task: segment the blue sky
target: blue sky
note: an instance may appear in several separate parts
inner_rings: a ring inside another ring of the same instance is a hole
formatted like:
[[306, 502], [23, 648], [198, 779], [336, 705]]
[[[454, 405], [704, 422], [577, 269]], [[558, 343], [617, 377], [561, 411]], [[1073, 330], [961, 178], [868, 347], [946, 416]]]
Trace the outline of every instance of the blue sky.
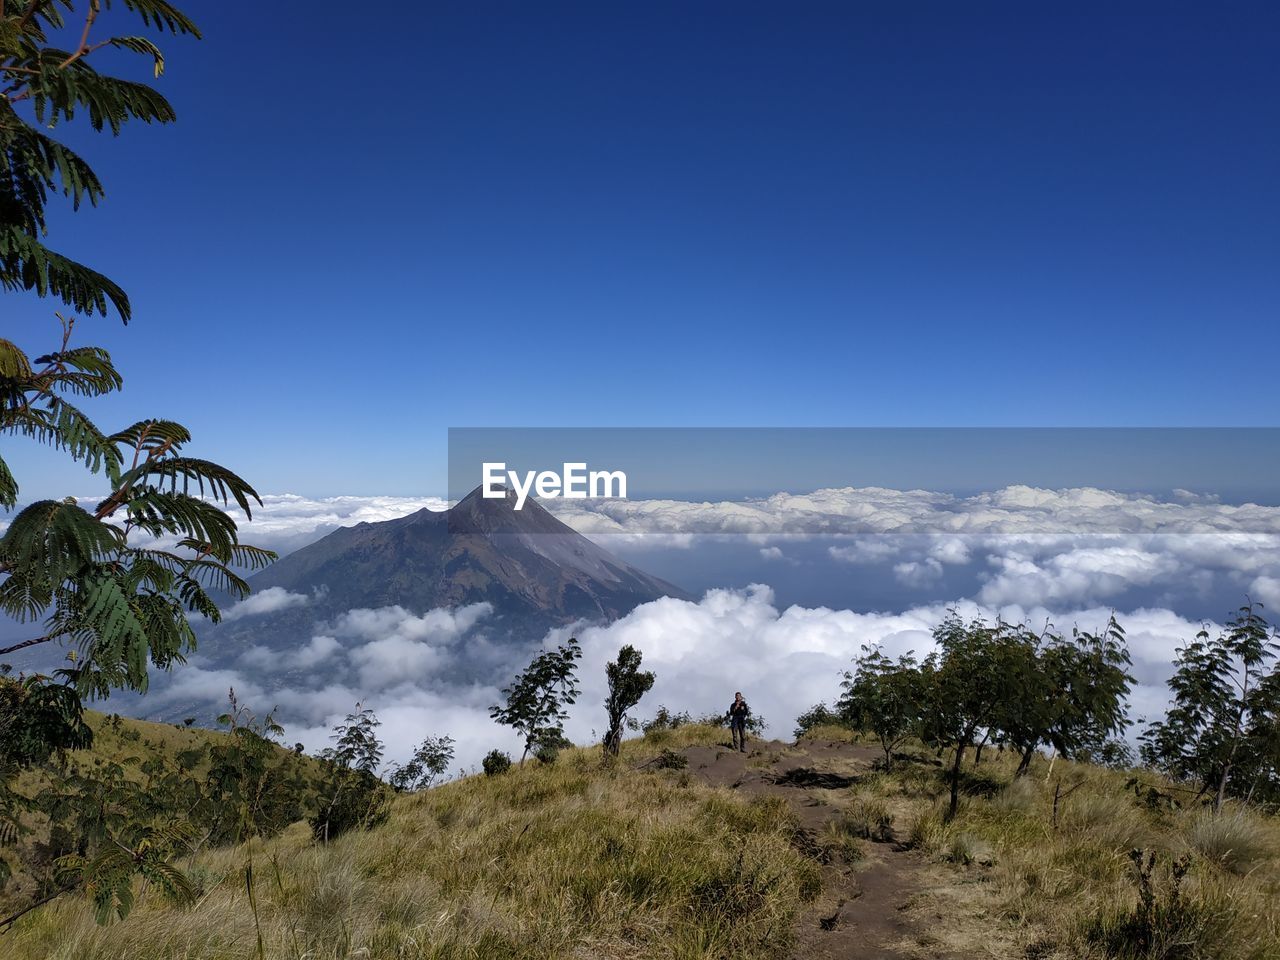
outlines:
[[[160, 86], [180, 113], [176, 126], [74, 138], [107, 183], [100, 210], [55, 217], [49, 243], [104, 269], [132, 293], [135, 321], [86, 320], [81, 339], [108, 345], [127, 376], [124, 396], [93, 407], [105, 427], [146, 415], [178, 418], [196, 431], [198, 452], [237, 468], [264, 492], [404, 494], [442, 492], [449, 425], [1273, 425], [1277, 305], [1280, 301], [1280, 132], [1274, 109], [1280, 89], [1280, 8], [1262, 4], [1085, 4], [1053, 10], [1021, 4], [401, 4], [378, 8], [317, 4], [187, 4], [206, 32], [203, 42], [166, 41], [169, 69]], [[95, 491], [51, 456], [12, 457], [27, 496]], [[20, 340], [35, 350], [53, 341], [52, 304], [10, 300]]]

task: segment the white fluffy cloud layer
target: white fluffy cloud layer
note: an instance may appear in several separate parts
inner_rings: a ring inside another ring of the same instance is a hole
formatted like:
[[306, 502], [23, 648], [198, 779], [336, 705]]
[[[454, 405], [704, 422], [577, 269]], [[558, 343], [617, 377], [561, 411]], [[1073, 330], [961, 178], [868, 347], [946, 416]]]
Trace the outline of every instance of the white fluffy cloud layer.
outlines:
[[[404, 760], [423, 736], [447, 734], [458, 740], [457, 766], [472, 767], [492, 747], [519, 752], [516, 736], [491, 722], [487, 708], [500, 698], [499, 685], [449, 681], [449, 667], [461, 658], [492, 664], [506, 681], [536, 652], [491, 646], [484, 632], [490, 606], [479, 604], [417, 616], [398, 607], [349, 611], [324, 627], [309, 643], [282, 656], [258, 647], [243, 655], [238, 669], [203, 669], [197, 662], [179, 669], [148, 696], [148, 707], [219, 702], [233, 685], [242, 699], [261, 710], [277, 705], [290, 741], [299, 740], [313, 750], [326, 746], [330, 727], [360, 701], [379, 713], [389, 761]], [[638, 712], [648, 716], [661, 704], [696, 714], [719, 712], [739, 689], [771, 724], [772, 735], [789, 736], [795, 716], [817, 701], [837, 697], [840, 674], [865, 644], [879, 644], [892, 655], [911, 650], [922, 655], [932, 649], [931, 630], [946, 613], [946, 604], [919, 606], [897, 613], [869, 613], [794, 606], [780, 610], [769, 587], [756, 583], [743, 590], [711, 590], [697, 603], [666, 598], [644, 605], [611, 625], [583, 625], [551, 631], [541, 644], [548, 648], [576, 634], [585, 649], [580, 669], [583, 691], [568, 723], [569, 736], [580, 742], [597, 740], [603, 731], [604, 665], [626, 643], [639, 648], [658, 681]], [[1141, 609], [1122, 614], [1140, 684], [1132, 699], [1134, 716], [1153, 715], [1164, 709], [1164, 684], [1173, 650], [1201, 627], [1168, 611]], [[1101, 628], [1111, 610], [1006, 606], [999, 609], [966, 601], [961, 613], [1085, 628]]]
[[1262, 533], [1280, 535], [1280, 507], [1222, 504], [1214, 498], [1183, 494], [1172, 500], [1091, 488], [1048, 490], [1019, 485], [965, 497], [920, 490], [904, 491], [880, 488], [831, 488], [800, 495], [785, 493], [740, 501], [698, 502], [667, 500], [557, 500], [544, 503], [564, 521], [584, 533], [609, 534], [904, 534], [1021, 535]]
[[304, 606], [310, 602], [310, 597], [304, 594], [291, 592], [281, 587], [271, 587], [255, 593], [227, 609], [223, 614], [223, 619], [230, 621], [252, 616], [267, 614], [295, 607]]
[[228, 511], [241, 526], [241, 536], [246, 542], [288, 553], [343, 526], [350, 526], [363, 522], [378, 522], [398, 518], [422, 509], [445, 510], [448, 502], [438, 497], [367, 497], [343, 496], [315, 499], [289, 494], [263, 495], [263, 506], [254, 509], [252, 521], [246, 521], [242, 513], [235, 509]]

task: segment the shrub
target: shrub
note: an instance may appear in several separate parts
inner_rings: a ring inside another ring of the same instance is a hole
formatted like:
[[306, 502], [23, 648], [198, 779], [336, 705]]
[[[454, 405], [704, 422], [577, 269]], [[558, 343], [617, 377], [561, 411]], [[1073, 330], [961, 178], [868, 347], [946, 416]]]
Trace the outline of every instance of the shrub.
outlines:
[[799, 740], [810, 735], [817, 727], [843, 726], [840, 715], [827, 706], [825, 702], [821, 702], [811, 707], [797, 718], [794, 739]]
[[687, 768], [688, 760], [685, 755], [669, 749], [664, 749], [659, 755], [649, 762], [648, 766], [658, 769], [682, 770]]
[[[664, 705], [660, 705], [654, 718], [642, 725], [642, 729], [645, 735], [660, 731], [673, 730], [685, 724], [692, 722], [690, 714], [684, 711], [673, 713]], [[721, 722], [718, 717], [715, 722], [718, 726]]]
[[495, 748], [488, 753], [483, 759], [482, 766], [484, 773], [488, 776], [496, 776], [507, 772], [510, 768], [512, 762], [509, 755]]
[[558, 744], [552, 743], [542, 743], [537, 746], [534, 751], [534, 757], [543, 764], [550, 765], [555, 763], [560, 753], [560, 748]]
[[385, 821], [389, 812], [389, 789], [372, 773], [366, 770], [335, 767], [323, 787], [330, 799], [309, 822], [315, 839], [327, 842], [352, 829], [369, 829]]

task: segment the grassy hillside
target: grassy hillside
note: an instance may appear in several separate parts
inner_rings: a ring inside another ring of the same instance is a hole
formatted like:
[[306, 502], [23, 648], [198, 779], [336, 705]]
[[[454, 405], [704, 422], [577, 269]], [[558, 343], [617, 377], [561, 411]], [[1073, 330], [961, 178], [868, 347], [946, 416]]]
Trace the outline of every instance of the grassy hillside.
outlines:
[[[850, 956], [1045, 958], [1087, 957], [1280, 958], [1280, 822], [1236, 807], [1219, 818], [1169, 799], [1177, 792], [1147, 774], [1136, 787], [1127, 773], [1039, 759], [1028, 778], [1013, 780], [1014, 759], [988, 754], [968, 770], [960, 815], [948, 824], [942, 818], [945, 787], [932, 755], [919, 750], [888, 773], [872, 769], [874, 753], [842, 729], [822, 729], [798, 744], [763, 743], [747, 758], [723, 749], [724, 731], [692, 725], [625, 743], [620, 763], [602, 767], [598, 747], [564, 751], [553, 767], [534, 763], [495, 777], [476, 776], [396, 799], [387, 823], [321, 846], [300, 823], [271, 840], [202, 852], [189, 867], [201, 894], [195, 906], [179, 910], [146, 890], [127, 921], [100, 928], [81, 899], [58, 901], [26, 917], [0, 939], [6, 957], [35, 958], [423, 958], [741, 958]], [[1148, 851], [1135, 868], [1131, 850]]]

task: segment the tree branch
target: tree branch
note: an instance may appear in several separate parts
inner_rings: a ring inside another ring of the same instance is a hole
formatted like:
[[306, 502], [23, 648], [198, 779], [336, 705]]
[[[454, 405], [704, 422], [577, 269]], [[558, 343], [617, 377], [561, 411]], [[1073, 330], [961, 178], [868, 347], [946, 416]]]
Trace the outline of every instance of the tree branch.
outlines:
[[87, 14], [81, 37], [75, 53], [71, 55], [59, 65], [59, 69], [64, 69], [76, 60], [88, 54], [93, 49], [88, 46], [88, 37], [94, 22], [100, 10], [100, 0], [90, 0]]
[[0, 656], [6, 655], [29, 647], [53, 640], [54, 636], [44, 636], [25, 641], [6, 648], [0, 649]]

